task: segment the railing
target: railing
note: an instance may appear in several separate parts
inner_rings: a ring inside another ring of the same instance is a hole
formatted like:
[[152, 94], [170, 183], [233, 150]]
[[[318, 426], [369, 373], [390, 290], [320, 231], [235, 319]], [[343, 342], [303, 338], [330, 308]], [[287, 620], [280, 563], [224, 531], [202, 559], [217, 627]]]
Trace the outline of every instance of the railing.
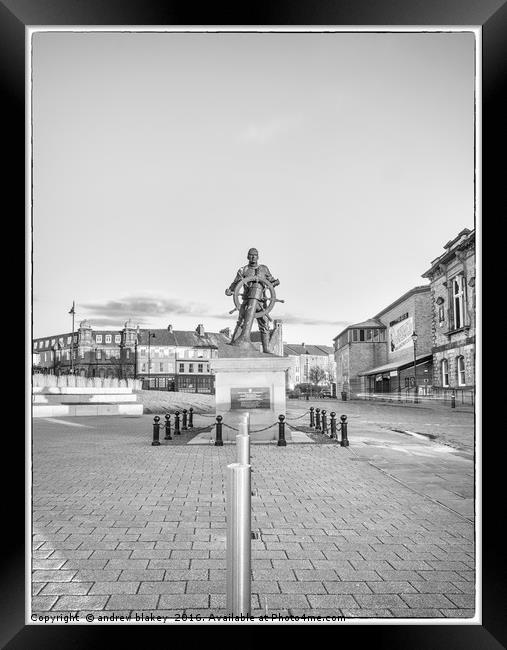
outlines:
[[357, 398], [362, 400], [397, 403], [441, 403], [445, 404], [454, 401], [457, 406], [462, 405], [475, 406], [475, 394], [473, 389], [455, 389], [447, 388], [443, 389], [436, 387], [425, 393], [419, 392], [416, 397], [413, 389], [403, 389], [400, 391], [375, 393], [377, 392], [372, 392], [356, 393]]
[[92, 378], [88, 378], [76, 375], [52, 375], [35, 373], [32, 378], [34, 387], [56, 387], [60, 388], [64, 387], [99, 388], [125, 388], [129, 387], [135, 390], [141, 390], [141, 381], [132, 379], [104, 378], [96, 377]]

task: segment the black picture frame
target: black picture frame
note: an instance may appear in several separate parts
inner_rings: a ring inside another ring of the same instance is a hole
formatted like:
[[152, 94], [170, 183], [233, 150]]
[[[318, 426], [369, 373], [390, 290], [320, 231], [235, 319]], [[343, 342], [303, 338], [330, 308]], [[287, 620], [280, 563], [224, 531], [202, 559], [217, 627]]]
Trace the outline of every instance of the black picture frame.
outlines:
[[[167, 26], [204, 25], [367, 26], [377, 25], [482, 26], [483, 66], [482, 72], [483, 92], [482, 114], [483, 126], [483, 223], [494, 219], [496, 210], [504, 203], [501, 196], [505, 164], [496, 165], [494, 160], [504, 158], [505, 105], [502, 92], [507, 73], [507, 5], [505, 0], [435, 0], [422, 3], [417, 0], [392, 0], [383, 2], [368, 0], [327, 3], [293, 1], [281, 2], [261, 2], [245, 6], [240, 3], [226, 7], [211, 2], [208, 10], [195, 15], [192, 2], [184, 6], [171, 2], [121, 0], [54, 0], [48, 3], [37, 0], [4, 0], [0, 5], [0, 76], [4, 113], [10, 137], [7, 153], [8, 166], [5, 191], [11, 200], [10, 220], [17, 224], [25, 223], [25, 161], [26, 139], [24, 119], [25, 71], [25, 27], [31, 25], [163, 25]], [[498, 457], [500, 441], [495, 441], [495, 450], [485, 446], [482, 463], [489, 467], [483, 478], [483, 510], [482, 625], [388, 626], [351, 626], [334, 631], [343, 639], [346, 632], [358, 643], [357, 634], [373, 634], [375, 645], [393, 648], [497, 648], [507, 644], [505, 625], [506, 597], [505, 563], [502, 537], [496, 529], [501, 510], [502, 492], [495, 487], [494, 456]], [[25, 599], [24, 520], [25, 466], [17, 436], [4, 435], [4, 444], [13, 446], [6, 453], [15, 476], [4, 489], [4, 500], [9, 502], [9, 513], [18, 512], [19, 522], [8, 527], [7, 548], [2, 556], [1, 644], [4, 648], [88, 647], [100, 636], [101, 643], [119, 629], [76, 626], [26, 626], [24, 619]], [[139, 628], [128, 628], [133, 639], [140, 632]], [[485, 228], [483, 244], [487, 243], [489, 235]], [[489, 420], [483, 416], [483, 431]]]

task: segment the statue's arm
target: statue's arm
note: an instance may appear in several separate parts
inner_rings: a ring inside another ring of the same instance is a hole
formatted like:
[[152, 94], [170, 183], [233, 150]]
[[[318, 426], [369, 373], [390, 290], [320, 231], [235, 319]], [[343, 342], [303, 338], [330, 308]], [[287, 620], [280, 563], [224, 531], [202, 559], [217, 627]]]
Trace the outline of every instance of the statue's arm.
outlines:
[[237, 273], [235, 278], [229, 287], [225, 290], [225, 294], [229, 296], [233, 293], [236, 287], [241, 280], [243, 276], [240, 268]]
[[265, 276], [268, 281], [275, 287], [279, 285], [280, 284], [279, 280], [274, 278], [269, 269], [266, 265], [265, 267]]

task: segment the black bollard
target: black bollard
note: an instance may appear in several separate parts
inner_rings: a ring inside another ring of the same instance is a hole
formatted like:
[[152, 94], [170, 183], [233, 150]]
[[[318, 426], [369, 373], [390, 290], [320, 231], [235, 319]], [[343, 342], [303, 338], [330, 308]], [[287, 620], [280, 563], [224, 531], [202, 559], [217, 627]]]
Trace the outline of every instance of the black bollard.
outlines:
[[171, 414], [166, 414], [165, 417], [165, 440], [172, 440], [171, 432], [170, 415]]
[[451, 395], [451, 408], [455, 408], [456, 404], [456, 396], [454, 390]]
[[153, 430], [153, 437], [152, 446], [158, 446], [160, 445], [159, 438], [160, 425], [159, 423], [160, 419], [159, 415], [154, 417]]
[[193, 409], [194, 408], [190, 407], [188, 417], [188, 428], [191, 429], [193, 428]]
[[285, 433], [285, 416], [283, 415], [279, 415], [279, 437], [278, 441], [277, 446], [286, 446]]
[[217, 416], [216, 417], [216, 433], [215, 446], [223, 446], [222, 431], [222, 423], [223, 417], [219, 415]]
[[310, 428], [314, 428], [315, 426], [314, 411], [314, 407], [310, 407]]
[[327, 412], [324, 408], [321, 413], [321, 417], [322, 431], [325, 434], [329, 433], [328, 432], [327, 417]]
[[180, 414], [178, 410], [175, 414], [174, 433], [176, 435], [181, 435], [180, 426]]
[[340, 416], [341, 424], [341, 446], [349, 446], [348, 435], [347, 427], [348, 429], [347, 417], [346, 415], [342, 415]]
[[182, 426], [182, 430], [188, 430], [187, 417], [187, 410], [185, 409], [183, 409]]
[[330, 422], [331, 432], [330, 436], [332, 439], [336, 439], [337, 437], [336, 418], [336, 414], [333, 410], [330, 414]]
[[320, 410], [321, 409], [317, 408], [315, 410], [316, 421], [316, 425], [315, 427], [316, 431], [321, 431], [321, 421]]

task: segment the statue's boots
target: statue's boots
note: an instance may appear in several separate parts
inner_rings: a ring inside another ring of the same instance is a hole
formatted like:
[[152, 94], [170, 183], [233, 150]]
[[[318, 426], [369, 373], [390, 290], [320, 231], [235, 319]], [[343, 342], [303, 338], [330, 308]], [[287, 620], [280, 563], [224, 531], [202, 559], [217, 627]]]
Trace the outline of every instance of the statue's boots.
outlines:
[[270, 351], [270, 338], [269, 333], [261, 332], [261, 336], [262, 348], [264, 353], [269, 353]]

